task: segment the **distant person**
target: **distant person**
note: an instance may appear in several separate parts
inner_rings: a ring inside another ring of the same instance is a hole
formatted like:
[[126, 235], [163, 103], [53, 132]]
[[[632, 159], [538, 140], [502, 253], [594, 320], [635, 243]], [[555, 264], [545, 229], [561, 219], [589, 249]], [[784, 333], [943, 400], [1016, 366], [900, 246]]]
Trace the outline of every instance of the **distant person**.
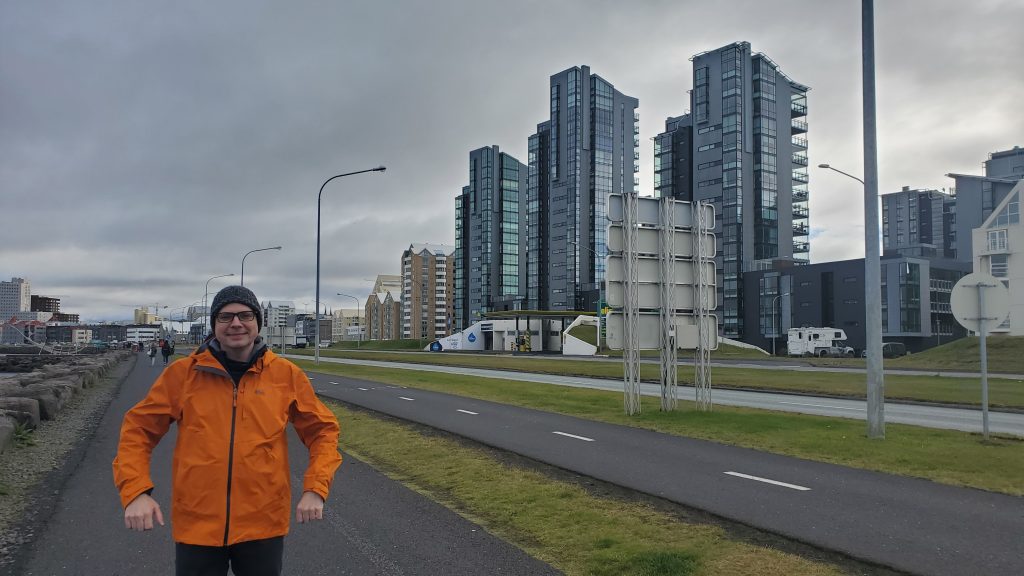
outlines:
[[163, 495], [173, 492], [172, 512], [176, 575], [226, 576], [229, 566], [236, 576], [276, 576], [282, 573], [283, 540], [290, 526], [290, 476], [286, 428], [290, 421], [309, 452], [309, 463], [303, 478], [303, 492], [295, 510], [298, 523], [323, 519], [324, 502], [341, 459], [337, 446], [339, 427], [335, 416], [321, 403], [303, 370], [269, 350], [258, 335], [262, 319], [260, 303], [249, 289], [231, 285], [217, 293], [211, 307], [215, 333], [193, 353], [164, 370], [145, 397], [125, 414], [113, 473], [123, 506], [125, 527], [142, 532], [164, 524], [162, 510], [152, 495], [155, 487], [150, 475], [151, 452], [173, 423], [178, 423], [171, 491], [163, 487]]
[[163, 358], [163, 363], [165, 367], [168, 364], [169, 358], [173, 352], [171, 344], [168, 340], [164, 340], [161, 347], [161, 354]]
[[148, 355], [151, 361], [151, 366], [155, 366], [155, 360], [157, 353], [157, 345], [155, 341], [153, 341], [150, 346], [148, 353]]

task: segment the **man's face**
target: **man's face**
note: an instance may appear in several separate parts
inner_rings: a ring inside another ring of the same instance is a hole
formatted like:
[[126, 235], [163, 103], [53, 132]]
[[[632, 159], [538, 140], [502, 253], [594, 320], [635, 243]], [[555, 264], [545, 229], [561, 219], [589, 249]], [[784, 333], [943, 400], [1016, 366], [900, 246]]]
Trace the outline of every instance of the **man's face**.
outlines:
[[226, 313], [253, 312], [248, 306], [238, 303], [231, 303], [224, 306], [214, 318], [215, 336], [224, 351], [230, 356], [248, 357], [258, 333], [257, 321], [255, 317], [250, 321], [242, 321], [238, 316], [234, 316], [229, 322], [221, 322], [219, 317]]

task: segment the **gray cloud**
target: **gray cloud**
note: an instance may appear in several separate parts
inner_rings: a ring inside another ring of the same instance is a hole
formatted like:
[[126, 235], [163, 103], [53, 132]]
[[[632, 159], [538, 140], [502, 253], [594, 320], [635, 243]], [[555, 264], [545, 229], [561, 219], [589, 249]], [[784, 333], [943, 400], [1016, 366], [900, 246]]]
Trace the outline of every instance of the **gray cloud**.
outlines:
[[[245, 277], [262, 298], [312, 301], [315, 264], [316, 193], [330, 175], [386, 164], [388, 171], [331, 181], [323, 197], [322, 292], [365, 295], [377, 273], [397, 273], [401, 251], [412, 242], [453, 242], [454, 198], [466, 181], [468, 150], [493, 143], [525, 161], [526, 138], [547, 115], [548, 76], [572, 65], [586, 64], [641, 103], [641, 193], [650, 191], [652, 153], [648, 138], [662, 130], [664, 118], [685, 112], [690, 87], [690, 55], [743, 39], [810, 87], [810, 163], [829, 162], [852, 173], [862, 172], [859, 2], [744, 1], [723, 5], [703, 2], [449, 1], [434, 2], [7, 2], [0, 6], [0, 275], [29, 277], [36, 293], [62, 295], [64, 309], [92, 318], [129, 318], [132, 303], [185, 305], [201, 297], [207, 277], [239, 270], [242, 253], [280, 243], [283, 252], [250, 255]], [[1022, 46], [1016, 24], [1024, 19], [1024, 5], [1015, 1], [912, 1], [876, 3], [881, 190], [950, 185], [945, 172], [977, 172], [989, 152], [1019, 144], [1024, 122], [1014, 98], [1024, 82], [1016, 71]], [[860, 188], [838, 175], [812, 171], [812, 258], [816, 261], [857, 257], [862, 234]]]

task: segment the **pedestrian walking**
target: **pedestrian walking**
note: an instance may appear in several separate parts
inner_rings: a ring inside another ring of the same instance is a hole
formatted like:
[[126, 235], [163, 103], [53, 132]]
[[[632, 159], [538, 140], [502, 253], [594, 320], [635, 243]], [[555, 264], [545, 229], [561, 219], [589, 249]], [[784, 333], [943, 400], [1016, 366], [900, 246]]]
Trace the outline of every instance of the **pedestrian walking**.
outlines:
[[155, 341], [151, 343], [148, 353], [148, 355], [151, 361], [151, 366], [155, 366], [155, 360], [157, 352], [157, 346]]
[[168, 364], [169, 358], [173, 352], [172, 346], [168, 340], [164, 340], [161, 347], [161, 354], [163, 358], [163, 363], [165, 367]]
[[189, 356], [165, 369], [145, 397], [125, 414], [112, 473], [124, 508], [125, 527], [142, 532], [164, 524], [163, 513], [153, 494], [168, 494], [166, 487], [157, 493], [149, 471], [151, 452], [173, 423], [179, 423], [172, 474], [172, 531], [177, 575], [226, 576], [229, 567], [236, 576], [277, 576], [281, 574], [284, 538], [290, 526], [290, 489], [286, 429], [289, 421], [309, 451], [309, 463], [303, 478], [303, 491], [296, 508], [297, 523], [322, 520], [324, 503], [341, 459], [337, 446], [339, 428], [335, 416], [320, 402], [308, 378], [299, 367], [269, 350], [258, 335], [263, 312], [253, 292], [242, 286], [228, 286], [216, 294], [211, 307], [215, 334]]

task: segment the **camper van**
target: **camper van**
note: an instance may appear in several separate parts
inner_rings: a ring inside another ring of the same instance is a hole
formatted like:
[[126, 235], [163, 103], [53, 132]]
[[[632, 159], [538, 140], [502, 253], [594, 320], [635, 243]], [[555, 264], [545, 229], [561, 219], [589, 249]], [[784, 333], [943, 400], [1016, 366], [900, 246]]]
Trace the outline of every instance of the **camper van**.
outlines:
[[827, 327], [818, 328], [810, 327], [792, 328], [788, 331], [787, 353], [791, 356], [842, 357], [854, 357], [854, 349], [846, 345], [846, 335], [843, 330]]

